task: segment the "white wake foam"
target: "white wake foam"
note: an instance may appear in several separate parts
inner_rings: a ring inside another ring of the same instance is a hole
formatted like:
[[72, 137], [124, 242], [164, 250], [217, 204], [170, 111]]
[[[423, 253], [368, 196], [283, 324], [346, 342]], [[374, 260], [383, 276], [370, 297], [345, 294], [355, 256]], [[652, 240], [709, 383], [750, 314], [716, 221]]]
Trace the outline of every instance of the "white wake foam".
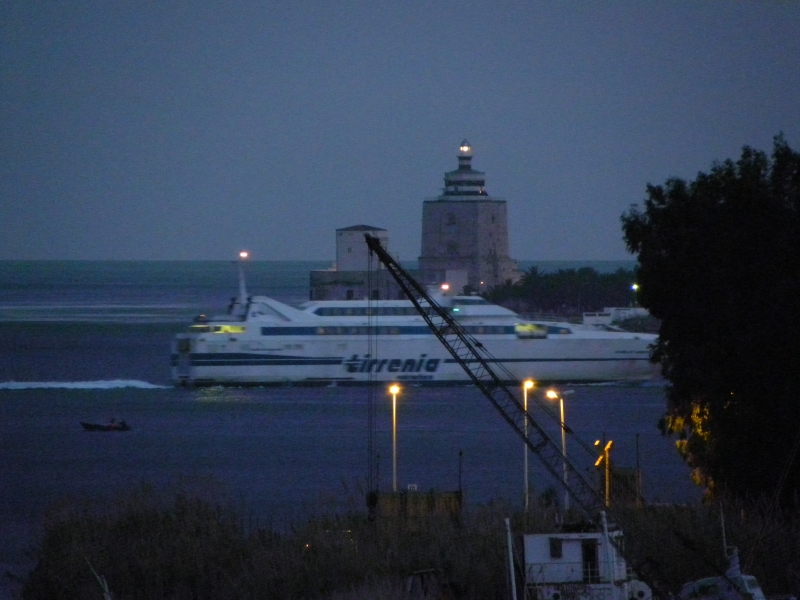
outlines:
[[151, 389], [166, 389], [170, 386], [156, 385], [144, 381], [132, 380], [102, 380], [100, 381], [85, 381], [63, 382], [59, 381], [53, 382], [37, 382], [31, 381], [20, 382], [16, 381], [0, 382], [0, 389], [11, 390], [38, 389], [109, 389], [128, 388]]

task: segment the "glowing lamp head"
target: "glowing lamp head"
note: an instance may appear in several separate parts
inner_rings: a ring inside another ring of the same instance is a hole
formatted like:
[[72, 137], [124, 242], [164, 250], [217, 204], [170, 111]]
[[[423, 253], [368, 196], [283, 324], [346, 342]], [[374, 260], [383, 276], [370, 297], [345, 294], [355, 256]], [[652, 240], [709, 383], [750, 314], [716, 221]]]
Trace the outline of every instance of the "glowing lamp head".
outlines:
[[249, 252], [244, 250], [239, 252], [239, 258], [243, 260], [247, 259], [249, 256]]
[[527, 379], [529, 380], [524, 381], [523, 386], [524, 389], [528, 390], [534, 387], [535, 384], [533, 380]]
[[467, 155], [471, 154], [471, 146], [467, 140], [465, 140], [467, 139], [463, 140], [459, 148], [459, 152], [463, 155]]
[[448, 283], [444, 283], [441, 285], [441, 289], [443, 292], [447, 292], [450, 288], [449, 284]]
[[393, 395], [394, 395], [398, 394], [400, 390], [400, 386], [396, 384], [392, 384], [389, 388], [389, 392]]
[[634, 290], [632, 291], [637, 292], [639, 288], [639, 285], [636, 283], [635, 283], [631, 285], [631, 290]]
[[555, 390], [548, 390], [546, 393], [546, 397], [550, 399], [558, 399], [559, 395], [558, 394]]

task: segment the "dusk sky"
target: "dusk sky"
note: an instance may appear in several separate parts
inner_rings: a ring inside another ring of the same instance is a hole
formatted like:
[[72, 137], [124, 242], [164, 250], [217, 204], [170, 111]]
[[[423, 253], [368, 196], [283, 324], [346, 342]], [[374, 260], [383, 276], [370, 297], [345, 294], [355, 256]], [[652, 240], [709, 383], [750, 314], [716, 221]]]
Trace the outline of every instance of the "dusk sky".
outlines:
[[465, 137], [474, 147], [473, 167], [486, 173], [488, 193], [508, 201], [511, 258], [522, 260], [613, 260], [630, 258], [621, 239], [620, 214], [644, 199], [646, 183], [661, 184], [670, 176], [693, 178], [717, 161], [739, 157], [743, 145], [770, 151], [773, 137], [782, 131], [792, 149], [800, 149], [800, 2], [698, 1], [541, 2], [537, 1], [426, 0], [121, 2], [5, 0], [0, 8], [0, 259], [230, 259], [244, 247], [258, 260], [333, 260], [335, 229], [363, 223], [390, 230], [390, 249], [404, 261], [416, 260], [420, 251], [422, 202], [441, 193], [444, 172], [456, 168], [458, 146]]

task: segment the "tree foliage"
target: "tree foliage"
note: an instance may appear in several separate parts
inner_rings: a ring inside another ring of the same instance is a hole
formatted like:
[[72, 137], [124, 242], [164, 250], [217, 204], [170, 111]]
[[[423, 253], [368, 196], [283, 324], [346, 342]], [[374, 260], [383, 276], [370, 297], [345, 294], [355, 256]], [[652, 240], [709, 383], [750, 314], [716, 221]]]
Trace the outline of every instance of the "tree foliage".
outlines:
[[729, 492], [737, 496], [778, 493], [786, 500], [800, 492], [800, 457], [794, 454], [800, 435], [800, 207], [800, 157], [780, 135], [774, 141], [772, 157], [745, 146], [739, 160], [714, 164], [709, 173], [699, 173], [693, 182], [673, 178], [658, 186], [648, 185], [644, 211], [634, 207], [622, 217], [625, 242], [631, 252], [638, 254], [637, 279], [640, 286], [639, 302], [662, 322], [654, 355], [668, 381], [667, 411], [661, 425], [664, 431], [678, 436], [678, 449], [709, 497]]
[[630, 287], [634, 280], [634, 275], [632, 271], [620, 269], [613, 273], [600, 273], [589, 267], [574, 269], [561, 269], [553, 273], [540, 272], [535, 266], [529, 269], [517, 283], [495, 287], [489, 295], [492, 301], [512, 306], [520, 312], [571, 315], [578, 315], [586, 311], [595, 311], [612, 306], [630, 306], [635, 299]]

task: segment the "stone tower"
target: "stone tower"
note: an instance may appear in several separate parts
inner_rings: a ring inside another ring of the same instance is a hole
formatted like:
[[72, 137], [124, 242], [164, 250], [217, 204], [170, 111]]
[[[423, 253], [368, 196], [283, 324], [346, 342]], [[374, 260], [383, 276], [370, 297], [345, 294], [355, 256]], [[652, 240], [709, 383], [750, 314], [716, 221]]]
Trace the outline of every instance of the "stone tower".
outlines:
[[467, 285], [474, 291], [486, 291], [509, 280], [516, 281], [519, 277], [516, 261], [508, 257], [508, 235], [506, 201], [491, 197], [485, 189], [485, 174], [472, 168], [472, 148], [465, 139], [459, 148], [458, 159], [458, 169], [445, 173], [443, 193], [436, 198], [425, 199], [423, 207], [421, 255], [419, 259], [419, 268], [426, 281], [443, 281], [450, 276], [448, 272], [465, 271]]

